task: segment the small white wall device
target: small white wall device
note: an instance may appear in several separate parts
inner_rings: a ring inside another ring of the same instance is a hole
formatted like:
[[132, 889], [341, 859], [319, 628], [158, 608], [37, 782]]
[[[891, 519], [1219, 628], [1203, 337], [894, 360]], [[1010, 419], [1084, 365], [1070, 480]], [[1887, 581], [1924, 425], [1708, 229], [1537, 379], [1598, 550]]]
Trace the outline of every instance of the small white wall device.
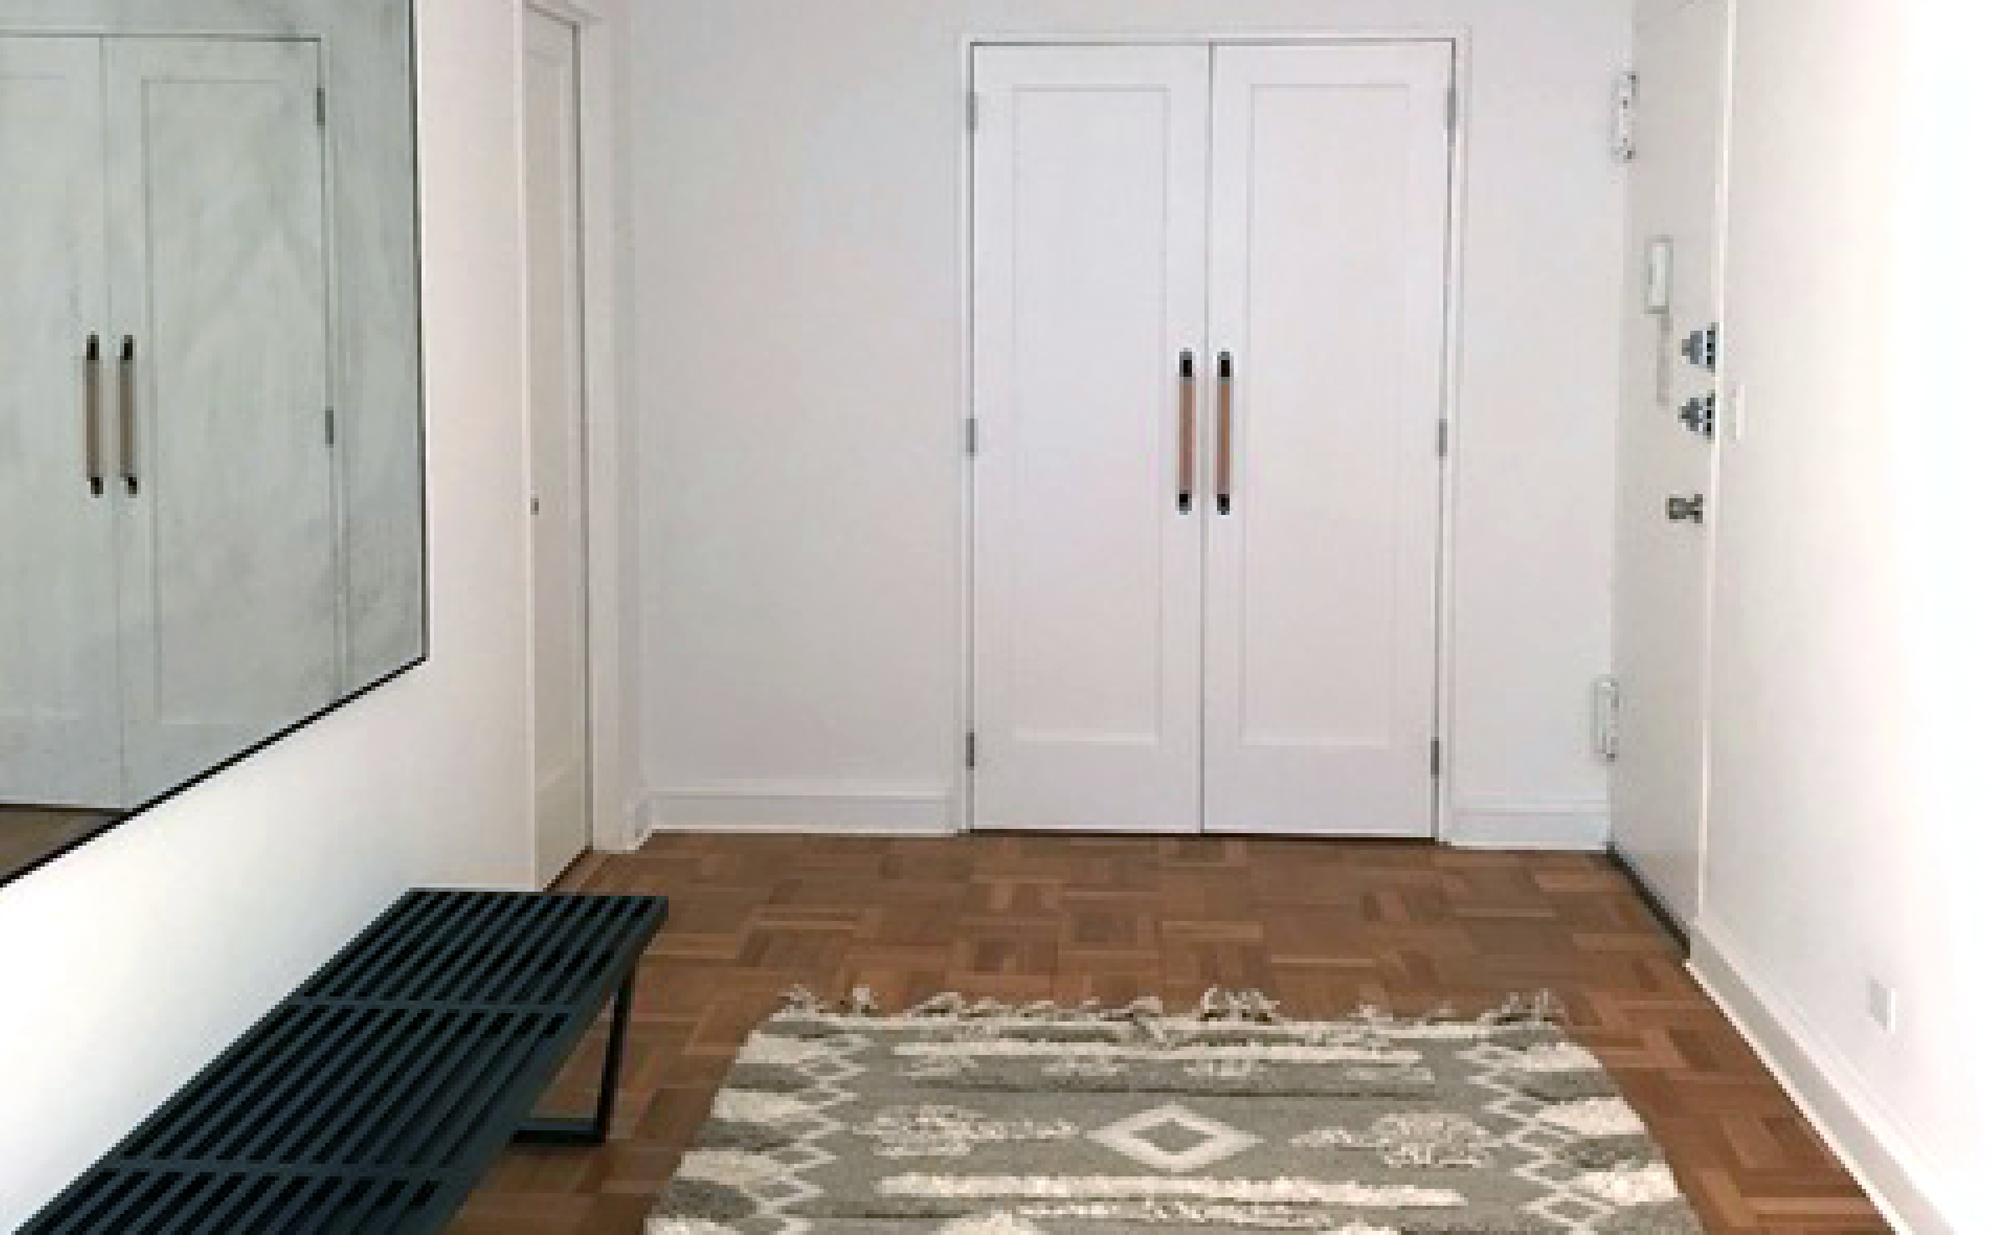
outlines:
[[1645, 309], [1650, 315], [1662, 316], [1671, 312], [1673, 301], [1674, 243], [1671, 237], [1655, 237], [1648, 242], [1646, 253], [1645, 294]]
[[1613, 152], [1617, 162], [1628, 163], [1635, 160], [1637, 152], [1637, 135], [1636, 131], [1639, 78], [1637, 73], [1625, 72], [1618, 79], [1614, 98], [1613, 129]]
[[1607, 763], [1616, 761], [1620, 751], [1621, 685], [1615, 677], [1605, 676], [1595, 680], [1593, 694], [1593, 742], [1597, 755]]

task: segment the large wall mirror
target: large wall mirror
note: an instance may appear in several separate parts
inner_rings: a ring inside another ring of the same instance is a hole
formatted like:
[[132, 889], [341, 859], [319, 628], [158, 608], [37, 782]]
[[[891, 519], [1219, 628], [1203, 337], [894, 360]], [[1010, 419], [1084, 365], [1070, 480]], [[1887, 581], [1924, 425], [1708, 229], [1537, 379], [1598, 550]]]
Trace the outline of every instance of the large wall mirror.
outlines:
[[412, 31], [409, 0], [0, 0], [0, 883], [24, 875], [150, 805], [420, 661], [426, 640]]

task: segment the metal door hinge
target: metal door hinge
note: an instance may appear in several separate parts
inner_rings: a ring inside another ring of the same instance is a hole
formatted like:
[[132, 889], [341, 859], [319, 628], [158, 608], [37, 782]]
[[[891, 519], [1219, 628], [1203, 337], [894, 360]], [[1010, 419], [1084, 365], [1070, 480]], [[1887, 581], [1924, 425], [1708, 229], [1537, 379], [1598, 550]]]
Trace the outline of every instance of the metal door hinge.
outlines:
[[977, 741], [975, 733], [968, 732], [966, 736], [965, 750], [966, 768], [971, 769], [977, 768]]
[[970, 456], [977, 456], [979, 447], [978, 423], [976, 419], [968, 418], [965, 423], [966, 437], [966, 453]]
[[976, 132], [979, 126], [979, 97], [976, 91], [967, 93], [967, 126], [969, 131]]
[[1434, 738], [1430, 745], [1430, 759], [1431, 775], [1433, 779], [1440, 779], [1443, 771], [1443, 753], [1441, 739]]
[[1437, 452], [1440, 458], [1448, 457], [1450, 442], [1450, 429], [1449, 422], [1441, 419], [1438, 423], [1437, 430]]
[[336, 436], [336, 411], [331, 405], [324, 410], [324, 435], [326, 446], [331, 447], [335, 444]]
[[1680, 422], [1691, 432], [1712, 440], [1716, 435], [1717, 398], [1713, 392], [1688, 400], [1683, 406], [1679, 415]]
[[1447, 87], [1446, 100], [1446, 125], [1448, 132], [1456, 132], [1459, 127], [1460, 117], [1460, 90], [1458, 85], [1455, 81]]
[[1689, 364], [1713, 372], [1717, 370], [1720, 358], [1721, 340], [1719, 324], [1713, 324], [1692, 332], [1684, 341], [1681, 348], [1681, 355]]
[[319, 127], [325, 128], [328, 120], [328, 112], [327, 91], [323, 86], [316, 90], [316, 120]]

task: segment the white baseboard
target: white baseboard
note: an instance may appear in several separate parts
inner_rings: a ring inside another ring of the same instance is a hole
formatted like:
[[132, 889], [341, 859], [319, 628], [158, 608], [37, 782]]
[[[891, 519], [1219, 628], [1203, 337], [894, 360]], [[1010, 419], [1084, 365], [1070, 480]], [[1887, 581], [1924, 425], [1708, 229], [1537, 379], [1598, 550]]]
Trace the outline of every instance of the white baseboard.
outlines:
[[[957, 795], [949, 789], [852, 788], [758, 783], [688, 787], [654, 791], [643, 796], [633, 812], [641, 831], [795, 832], [849, 835], [952, 835], [962, 831]], [[1445, 844], [1466, 848], [1531, 851], [1604, 852], [1609, 842], [1608, 807], [1602, 803], [1523, 803], [1480, 800], [1460, 804], [1448, 814], [1441, 837]]]
[[1741, 1033], [1896, 1230], [1906, 1235], [1974, 1235], [1969, 1208], [1948, 1204], [1940, 1173], [1921, 1149], [1882, 1109], [1844, 1059], [1820, 1043], [1795, 1006], [1752, 976], [1739, 949], [1718, 925], [1697, 925], [1692, 938], [1691, 972]]
[[1530, 851], [1603, 852], [1608, 848], [1610, 836], [1609, 805], [1602, 801], [1564, 802], [1524, 802], [1505, 799], [1474, 798], [1457, 800], [1446, 813], [1439, 839], [1449, 846], [1471, 849]]
[[656, 791], [645, 796], [637, 809], [646, 831], [686, 831], [816, 833], [858, 836], [953, 835], [961, 831], [957, 795], [948, 789], [858, 788], [772, 784], [746, 784], [690, 787]]

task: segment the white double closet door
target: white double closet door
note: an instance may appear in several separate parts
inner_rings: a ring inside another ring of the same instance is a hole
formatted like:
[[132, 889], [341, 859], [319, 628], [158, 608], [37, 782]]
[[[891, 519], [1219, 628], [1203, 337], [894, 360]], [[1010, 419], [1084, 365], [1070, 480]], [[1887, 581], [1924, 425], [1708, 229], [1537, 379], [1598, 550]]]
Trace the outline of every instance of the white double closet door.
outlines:
[[1438, 583], [1450, 201], [1452, 50], [1446, 43], [1362, 42], [1302, 45], [982, 47], [975, 54], [973, 393], [976, 425], [973, 658], [974, 826], [1116, 832], [1430, 836], [1434, 825]]
[[0, 36], [0, 722], [0, 801], [111, 808], [133, 806], [332, 702], [343, 681], [335, 453], [330, 420], [325, 164], [319, 45], [297, 40]]

